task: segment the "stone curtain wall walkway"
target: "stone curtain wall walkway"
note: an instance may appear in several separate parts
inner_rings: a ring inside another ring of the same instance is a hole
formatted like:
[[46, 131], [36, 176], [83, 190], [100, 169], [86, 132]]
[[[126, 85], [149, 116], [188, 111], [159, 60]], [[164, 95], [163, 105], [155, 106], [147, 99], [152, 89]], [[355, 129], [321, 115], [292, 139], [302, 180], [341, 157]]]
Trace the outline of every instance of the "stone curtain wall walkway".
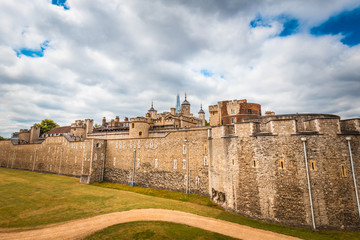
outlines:
[[288, 236], [272, 232], [254, 228], [216, 219], [178, 211], [161, 209], [137, 209], [128, 211], [111, 213], [88, 218], [71, 221], [50, 226], [40, 229], [20, 232], [0, 233], [0, 239], [4, 240], [25, 239], [29, 240], [56, 239], [80, 239], [92, 234], [100, 230], [113, 225], [122, 223], [138, 221], [162, 221], [178, 223], [202, 229], [245, 240], [281, 240], [279, 239], [293, 240], [298, 238]]

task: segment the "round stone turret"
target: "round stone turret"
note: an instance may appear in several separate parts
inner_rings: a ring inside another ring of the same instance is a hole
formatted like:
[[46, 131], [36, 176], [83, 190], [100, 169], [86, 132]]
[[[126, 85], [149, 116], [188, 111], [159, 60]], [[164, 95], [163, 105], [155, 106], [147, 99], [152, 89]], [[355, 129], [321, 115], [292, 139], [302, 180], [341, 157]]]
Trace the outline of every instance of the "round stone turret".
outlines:
[[135, 118], [131, 118], [130, 120], [129, 133], [129, 137], [132, 138], [137, 138], [148, 137], [149, 135], [149, 130], [150, 126], [148, 122], [148, 119], [144, 117], [139, 117]]

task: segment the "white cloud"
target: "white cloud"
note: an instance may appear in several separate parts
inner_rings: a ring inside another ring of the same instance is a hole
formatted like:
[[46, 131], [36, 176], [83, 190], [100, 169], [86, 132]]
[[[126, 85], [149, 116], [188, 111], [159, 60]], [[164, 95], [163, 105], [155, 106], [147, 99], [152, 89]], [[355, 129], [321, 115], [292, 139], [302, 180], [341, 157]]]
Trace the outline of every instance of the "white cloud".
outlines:
[[[108, 118], [145, 115], [153, 98], [156, 109], [163, 111], [175, 106], [176, 94], [186, 91], [194, 113], [198, 112], [201, 102], [204, 108], [221, 100], [246, 98], [250, 101], [262, 104], [264, 110], [273, 110], [278, 113], [311, 112], [322, 112], [339, 114], [343, 117], [360, 117], [360, 108], [353, 103], [359, 102], [360, 46], [350, 48], [340, 43], [340, 36], [313, 37], [308, 32], [310, 26], [325, 20], [333, 14], [356, 7], [356, 0], [308, 1], [159, 1], [97, 1], [75, 0], [69, 2], [70, 10], [66, 11], [61, 7], [53, 5], [48, 1], [5, 0], [0, 2], [0, 14], [2, 18], [0, 25], [0, 92], [2, 99], [0, 103], [0, 135], [7, 137], [18, 128], [27, 128], [45, 118], [50, 118], [63, 125], [69, 124], [76, 119], [93, 118], [100, 124], [103, 115]], [[249, 24], [258, 14], [271, 17], [283, 14], [298, 18], [301, 30], [298, 34], [286, 37], [277, 37], [284, 27], [274, 20], [269, 27], [251, 28]], [[46, 40], [50, 41], [43, 58], [16, 57], [15, 49], [26, 47], [36, 49]], [[214, 74], [206, 78], [200, 72], [202, 68]]]

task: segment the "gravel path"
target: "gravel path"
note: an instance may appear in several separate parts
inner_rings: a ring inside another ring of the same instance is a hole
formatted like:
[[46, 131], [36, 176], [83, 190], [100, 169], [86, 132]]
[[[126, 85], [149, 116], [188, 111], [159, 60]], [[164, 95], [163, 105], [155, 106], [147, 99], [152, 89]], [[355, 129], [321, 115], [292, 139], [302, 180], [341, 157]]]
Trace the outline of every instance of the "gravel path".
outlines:
[[288, 236], [272, 232], [233, 223], [221, 220], [178, 211], [161, 209], [137, 209], [128, 211], [111, 213], [83, 219], [75, 220], [59, 224], [53, 225], [40, 229], [20, 232], [0, 233], [0, 239], [4, 240], [25, 239], [29, 240], [66, 239], [81, 239], [97, 231], [116, 224], [138, 221], [165, 221], [183, 224], [198, 228], [245, 240], [262, 240], [299, 239], [297, 238]]

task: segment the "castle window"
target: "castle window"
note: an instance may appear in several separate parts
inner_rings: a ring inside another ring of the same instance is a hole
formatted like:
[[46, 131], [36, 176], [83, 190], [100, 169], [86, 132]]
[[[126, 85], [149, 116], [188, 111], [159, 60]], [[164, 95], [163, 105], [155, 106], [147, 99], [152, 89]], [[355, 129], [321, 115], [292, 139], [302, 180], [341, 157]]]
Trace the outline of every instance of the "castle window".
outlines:
[[134, 128], [134, 123], [133, 124], [132, 122], [131, 127]]
[[186, 145], [184, 143], [183, 148], [183, 154], [186, 154]]
[[250, 165], [254, 168], [257, 168], [257, 159], [253, 158], [252, 160], [252, 164]]
[[208, 166], [208, 161], [207, 156], [204, 156], [204, 166]]
[[232, 118], [231, 121], [233, 124], [237, 121], [236, 120], [235, 118]]
[[231, 114], [235, 114], [235, 110], [233, 109], [231, 109]]
[[310, 170], [315, 171], [317, 171], [316, 166], [316, 162], [314, 161], [310, 161]]
[[[100, 148], [101, 147], [101, 143], [96, 143], [96, 148]], [[77, 150], [77, 146], [76, 144], [76, 148]]]
[[154, 144], [154, 148], [157, 148], [157, 140], [155, 140]]
[[204, 144], [204, 153], [202, 154], [207, 155], [208, 151], [207, 150], [207, 144]]
[[154, 165], [156, 169], [157, 167], [158, 169], [158, 159], [155, 159]]
[[280, 165], [279, 163], [280, 167], [279, 165], [280, 169], [285, 169], [284, 160], [280, 160]]
[[342, 164], [341, 167], [341, 177], [345, 178], [346, 176], [347, 178], [347, 174], [346, 169], [344, 164]]
[[232, 159], [232, 165], [235, 165], [235, 159]]
[[200, 180], [199, 176], [197, 176], [195, 180], [196, 187], [197, 186], [199, 186]]
[[250, 109], [248, 109], [248, 114], [252, 114], [252, 110]]
[[186, 169], [186, 161], [187, 160], [183, 159], [183, 167], [181, 168]]
[[138, 158], [137, 161], [137, 167], [140, 167], [140, 158]]
[[174, 163], [174, 169], [177, 169], [177, 160], [175, 158]]
[[139, 131], [139, 136], [142, 136], [142, 131]]
[[116, 157], [114, 157], [113, 161], [113, 165], [115, 168], [116, 161]]

